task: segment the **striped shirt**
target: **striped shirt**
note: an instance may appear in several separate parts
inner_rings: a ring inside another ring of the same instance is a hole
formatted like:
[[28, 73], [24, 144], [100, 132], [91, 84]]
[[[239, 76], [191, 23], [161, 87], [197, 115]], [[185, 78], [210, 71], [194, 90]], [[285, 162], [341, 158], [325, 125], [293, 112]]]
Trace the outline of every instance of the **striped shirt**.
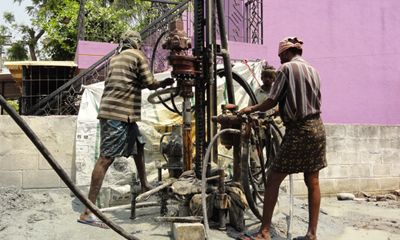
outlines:
[[114, 56], [111, 61], [110, 66], [105, 83], [104, 91], [101, 100], [98, 118], [111, 119], [129, 123], [139, 121], [141, 120], [141, 89], [154, 83], [154, 79], [149, 70], [147, 59], [141, 51], [134, 49], [123, 50], [119, 55]]
[[321, 113], [321, 94], [320, 90], [321, 86], [321, 81], [318, 72], [313, 67], [300, 57], [295, 57], [290, 62], [282, 64], [277, 72], [274, 84], [271, 90], [269, 98], [279, 102], [279, 111], [284, 123], [296, 122], [310, 115]]

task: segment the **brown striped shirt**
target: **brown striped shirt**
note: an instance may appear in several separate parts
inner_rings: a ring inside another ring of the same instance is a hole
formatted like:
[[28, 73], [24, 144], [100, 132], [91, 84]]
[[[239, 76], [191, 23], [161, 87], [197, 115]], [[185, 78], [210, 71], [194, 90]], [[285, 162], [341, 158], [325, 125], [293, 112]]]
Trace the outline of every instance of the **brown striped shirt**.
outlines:
[[282, 65], [276, 73], [276, 77], [269, 98], [279, 102], [279, 111], [284, 123], [289, 123], [298, 121], [310, 115], [321, 113], [321, 91], [320, 93], [321, 81], [318, 72], [313, 67], [300, 57], [296, 57], [289, 62]]
[[114, 56], [111, 61], [110, 66], [105, 83], [104, 91], [102, 97], [98, 117], [99, 118], [111, 119], [129, 123], [139, 121], [141, 120], [141, 89], [154, 83], [154, 79], [149, 69], [146, 57], [144, 55], [141, 51], [134, 49], [123, 50], [119, 55]]

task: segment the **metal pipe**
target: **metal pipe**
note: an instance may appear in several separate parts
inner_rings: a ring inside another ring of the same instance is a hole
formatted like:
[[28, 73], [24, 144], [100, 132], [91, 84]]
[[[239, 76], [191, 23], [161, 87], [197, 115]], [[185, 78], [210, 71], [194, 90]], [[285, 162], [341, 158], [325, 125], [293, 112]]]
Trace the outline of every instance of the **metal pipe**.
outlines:
[[[224, 181], [225, 175], [224, 169], [219, 169], [219, 190], [219, 196], [223, 196], [225, 198], [223, 199], [219, 199], [219, 201], [224, 201], [224, 203], [226, 202], [225, 185]], [[221, 207], [222, 204], [220, 202], [219, 215], [219, 230], [222, 231], [226, 231], [226, 218], [227, 210], [224, 205], [224, 208]]]
[[235, 104], [235, 100], [233, 84], [232, 75], [232, 70], [229, 50], [227, 33], [225, 20], [224, 5], [222, 1], [223, 0], [216, 0], [217, 4], [218, 17], [220, 32], [221, 43], [223, 60], [224, 60], [224, 65], [226, 82], [227, 86], [228, 98], [229, 103], [234, 104]]
[[291, 232], [293, 224], [293, 211], [294, 199], [293, 182], [293, 175], [291, 174], [289, 175], [290, 191], [290, 198], [289, 215], [289, 221], [287, 233], [287, 240], [288, 240], [292, 239], [292, 235]]
[[81, 202], [101, 220], [105, 223], [112, 229], [122, 236], [128, 239], [138, 240], [139, 239], [131, 235], [111, 220], [100, 211], [91, 201], [86, 198], [83, 194], [74, 184], [70, 178], [54, 158], [52, 155], [32, 130], [21, 117], [17, 113], [7, 102], [1, 94], [0, 97], [0, 104], [9, 114], [24, 132], [36, 147], [41, 153], [58, 175], [69, 188]]
[[235, 134], [241, 134], [240, 130], [234, 129], [226, 129], [222, 130], [214, 136], [212, 140], [211, 140], [206, 152], [205, 156], [203, 160], [202, 179], [201, 187], [202, 197], [202, 208], [204, 220], [204, 226], [207, 239], [208, 240], [212, 240], [211, 236], [207, 215], [206, 196], [205, 198], [206, 190], [205, 192], [206, 174], [206, 169], [208, 164], [208, 160], [210, 155], [213, 143], [217, 140], [220, 135], [227, 132]]
[[182, 109], [183, 132], [183, 171], [193, 170], [192, 169], [192, 136], [191, 118], [192, 120], [191, 113], [191, 102], [189, 98], [185, 97], [183, 102]]

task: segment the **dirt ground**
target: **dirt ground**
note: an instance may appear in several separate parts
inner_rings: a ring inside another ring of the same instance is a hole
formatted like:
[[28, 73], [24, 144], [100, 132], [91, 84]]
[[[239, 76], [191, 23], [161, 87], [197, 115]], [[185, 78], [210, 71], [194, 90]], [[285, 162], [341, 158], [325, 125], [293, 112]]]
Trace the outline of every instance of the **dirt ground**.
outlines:
[[[67, 239], [124, 239], [113, 231], [76, 223], [83, 206], [79, 200], [65, 192], [28, 192], [12, 187], [0, 187], [0, 239], [56, 239], [60, 240]], [[339, 201], [335, 198], [322, 198], [321, 210], [318, 228], [318, 239], [329, 240], [343, 239], [382, 240], [400, 240], [400, 201], [373, 202]], [[121, 210], [105, 213], [115, 222], [139, 239], [164, 240], [172, 240], [171, 223], [156, 223], [153, 218], [159, 215], [159, 206], [137, 209], [137, 219], [130, 220], [130, 210]], [[287, 218], [289, 207], [289, 198], [285, 193], [281, 192], [273, 219], [273, 239], [278, 240], [286, 239], [287, 223]], [[302, 235], [306, 232], [308, 218], [307, 201], [295, 199], [294, 210], [294, 221], [292, 237]], [[211, 239], [234, 239], [239, 233], [229, 226], [226, 232], [217, 230], [217, 225], [211, 222]], [[245, 231], [251, 233], [258, 230], [260, 223], [248, 209], [245, 216], [246, 226]], [[169, 208], [173, 211], [173, 205]]]

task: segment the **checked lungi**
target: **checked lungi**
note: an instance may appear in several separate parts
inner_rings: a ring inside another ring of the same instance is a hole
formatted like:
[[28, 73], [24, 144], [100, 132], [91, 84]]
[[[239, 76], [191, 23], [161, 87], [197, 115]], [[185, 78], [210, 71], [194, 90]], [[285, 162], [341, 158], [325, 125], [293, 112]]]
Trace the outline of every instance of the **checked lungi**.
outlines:
[[307, 116], [307, 117], [297, 122], [291, 123], [286, 125], [285, 136], [279, 149], [276, 158], [272, 161], [271, 166], [272, 170], [276, 172], [289, 174], [293, 173], [318, 171], [327, 166], [326, 153], [326, 138], [324, 126], [319, 114]]

